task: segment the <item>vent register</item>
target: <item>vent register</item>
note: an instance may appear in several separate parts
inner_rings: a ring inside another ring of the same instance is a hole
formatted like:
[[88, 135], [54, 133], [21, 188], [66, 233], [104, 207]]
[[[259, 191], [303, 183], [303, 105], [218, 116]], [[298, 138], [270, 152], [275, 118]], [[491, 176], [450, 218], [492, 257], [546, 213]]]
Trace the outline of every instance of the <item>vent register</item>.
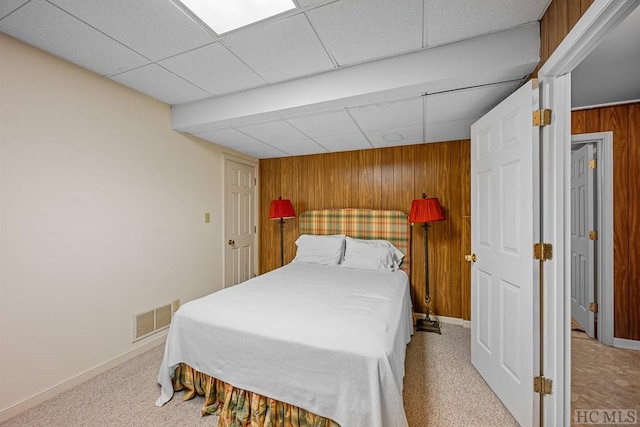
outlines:
[[143, 312], [133, 315], [133, 330], [132, 343], [154, 334], [169, 327], [174, 313], [178, 310], [180, 304], [180, 300], [176, 300], [171, 303]]

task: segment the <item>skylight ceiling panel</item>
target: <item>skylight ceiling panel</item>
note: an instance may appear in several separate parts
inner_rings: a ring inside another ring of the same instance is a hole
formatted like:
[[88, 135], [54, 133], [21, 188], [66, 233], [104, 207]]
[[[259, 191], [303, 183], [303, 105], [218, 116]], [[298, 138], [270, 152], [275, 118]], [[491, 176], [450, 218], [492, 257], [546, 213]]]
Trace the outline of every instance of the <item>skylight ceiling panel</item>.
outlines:
[[108, 1], [100, 0], [49, 0], [53, 3], [92, 26], [119, 41], [133, 50], [154, 61], [205, 45], [214, 41], [214, 37], [178, 8], [171, 1], [145, 0], [112, 0]]
[[352, 133], [350, 134], [344, 134], [332, 136], [313, 138], [317, 143], [331, 152], [350, 151], [352, 150], [369, 149], [373, 147], [362, 133]]
[[418, 97], [409, 100], [383, 103], [351, 108], [349, 110], [351, 115], [363, 131], [367, 132], [387, 129], [393, 127], [421, 126], [423, 123], [423, 104], [422, 97]]
[[6, 16], [27, 2], [29, 0], [2, 0], [0, 3], [0, 20]]
[[161, 67], [155, 64], [149, 64], [149, 65], [111, 77], [111, 79], [162, 101], [168, 104], [176, 104], [193, 101], [211, 96], [209, 94]]
[[327, 54], [303, 13], [287, 18], [268, 22], [225, 35], [223, 39], [226, 46], [243, 61], [269, 83], [273, 83], [329, 70], [334, 68], [333, 63]]
[[358, 133], [359, 129], [346, 111], [343, 110], [339, 111], [326, 112], [315, 114], [295, 117], [285, 118], [290, 124], [310, 137], [316, 139], [319, 137], [327, 137], [352, 133]]
[[395, 128], [391, 128], [383, 130], [371, 132], [365, 132], [368, 139], [374, 147], [381, 147], [396, 146], [418, 144], [424, 142], [424, 137], [423, 133], [424, 129], [422, 125], [414, 126]]
[[279, 120], [269, 122], [243, 126], [236, 127], [236, 129], [255, 138], [268, 144], [275, 145], [286, 142], [302, 140], [308, 137], [283, 120]]
[[539, 20], [549, 4], [551, 0], [486, 0], [480, 1], [458, 0], [425, 0], [425, 46], [434, 46], [461, 40], [514, 27]]
[[214, 43], [159, 62], [159, 64], [180, 76], [214, 95], [219, 95], [261, 86], [265, 84], [264, 80], [257, 75], [241, 61], [230, 52], [220, 43]]
[[361, 62], [423, 48], [423, 0], [405, 0], [400, 3], [386, 0], [343, 0], [305, 12], [325, 45], [334, 57], [340, 66]]
[[49, 3], [43, 0], [33, 0], [7, 17], [0, 21], [0, 30], [25, 42], [102, 75], [110, 75], [126, 71], [147, 64], [149, 61], [140, 55]]
[[426, 142], [433, 142], [450, 141], [470, 138], [470, 128], [473, 123], [481, 117], [478, 117], [451, 121], [426, 124], [425, 136]]
[[518, 88], [521, 82], [517, 81], [496, 84], [430, 95], [426, 95], [426, 123], [443, 122], [482, 116], [506, 98]]

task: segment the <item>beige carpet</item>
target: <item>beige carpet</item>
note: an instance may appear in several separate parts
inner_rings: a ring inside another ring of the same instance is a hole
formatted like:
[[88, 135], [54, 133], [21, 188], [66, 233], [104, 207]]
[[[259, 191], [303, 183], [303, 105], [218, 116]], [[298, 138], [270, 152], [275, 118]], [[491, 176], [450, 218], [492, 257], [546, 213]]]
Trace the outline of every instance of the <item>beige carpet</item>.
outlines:
[[[85, 383], [3, 423], [1, 427], [45, 426], [49, 427], [66, 426], [128, 426], [214, 426], [214, 420], [210, 417], [200, 417], [200, 411], [203, 401], [200, 397], [187, 402], [181, 402], [182, 393], [177, 393], [171, 401], [161, 408], [154, 407], [154, 403], [159, 394], [156, 378], [162, 355], [163, 346], [159, 346], [123, 364], [104, 373]], [[445, 426], [516, 426], [516, 422], [470, 364], [470, 330], [459, 326], [443, 325], [442, 335], [417, 332], [408, 347], [404, 392], [405, 408], [410, 427]]]

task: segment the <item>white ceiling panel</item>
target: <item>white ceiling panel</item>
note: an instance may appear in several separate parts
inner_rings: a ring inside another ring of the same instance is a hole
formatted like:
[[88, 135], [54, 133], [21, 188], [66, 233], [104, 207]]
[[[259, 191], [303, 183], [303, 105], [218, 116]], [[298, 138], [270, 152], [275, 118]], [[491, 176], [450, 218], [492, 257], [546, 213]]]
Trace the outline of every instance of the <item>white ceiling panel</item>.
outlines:
[[551, 0], [484, 0], [480, 1], [458, 0], [425, 0], [425, 46], [432, 46], [449, 43], [500, 30], [514, 27], [541, 19], [543, 13], [546, 9]]
[[307, 137], [299, 131], [283, 120], [269, 122], [237, 127], [236, 129], [257, 139], [266, 143], [277, 146], [282, 143], [306, 139]]
[[159, 62], [159, 64], [177, 74], [210, 93], [216, 95], [243, 90], [263, 85], [265, 81], [258, 76], [241, 61], [225, 48], [222, 44], [217, 42]]
[[286, 141], [280, 142], [276, 144], [269, 144], [280, 150], [285, 152], [290, 155], [303, 155], [325, 153], [328, 151], [319, 145], [314, 141], [310, 139], [301, 139], [303, 140], [290, 141]]
[[258, 159], [271, 158], [285, 157], [289, 154], [270, 146], [265, 144], [250, 146], [242, 148], [241, 152], [248, 155]]
[[418, 125], [422, 125], [423, 121], [423, 102], [422, 97], [418, 97], [409, 100], [383, 103], [364, 106], [360, 107], [350, 108], [349, 112], [361, 129], [366, 132], [387, 129], [393, 127], [405, 127]]
[[201, 133], [198, 133], [197, 136], [206, 140], [217, 143], [217, 144], [235, 148], [259, 145], [264, 145], [263, 143], [247, 135], [232, 128], [223, 128]]
[[288, 18], [270, 22], [226, 35], [223, 39], [225, 44], [229, 49], [267, 81], [272, 83], [333, 69], [334, 66], [303, 13]]
[[446, 122], [442, 122], [427, 124], [425, 132], [427, 142], [437, 142], [464, 139], [470, 139], [470, 127], [479, 117], [475, 118], [471, 118]]
[[288, 122], [296, 128], [308, 136], [317, 140], [318, 137], [328, 137], [359, 132], [359, 130], [353, 120], [346, 111], [342, 110], [303, 116], [293, 117], [284, 117]]
[[307, 14], [315, 29], [329, 51], [341, 66], [383, 57], [422, 48], [423, 40], [423, 0], [390, 1], [386, 0], [343, 0], [308, 11]]
[[215, 39], [212, 35], [203, 29], [181, 10], [170, 2], [153, 0], [112, 0], [108, 1], [100, 0], [48, 0], [90, 25], [119, 41], [133, 50], [151, 60], [158, 60], [211, 43]]
[[169, 104], [177, 104], [197, 99], [203, 99], [211, 95], [154, 63], [150, 64], [145, 66], [111, 77], [112, 80], [116, 81]]
[[8, 34], [78, 65], [82, 66], [102, 75], [109, 75], [123, 72], [149, 63], [145, 58], [47, 2], [43, 0], [33, 0], [0, 21], [0, 31]]
[[382, 147], [418, 144], [424, 142], [423, 127], [422, 125], [418, 126], [412, 126], [400, 128], [394, 128], [371, 132], [366, 132], [366, 136], [374, 147]]
[[2, 0], [0, 3], [0, 20], [6, 16], [10, 13], [14, 11], [19, 7], [26, 3], [29, 0]]
[[348, 134], [313, 138], [317, 143], [331, 152], [351, 151], [352, 150], [369, 149], [373, 147], [362, 133], [352, 133]]
[[426, 123], [443, 122], [481, 116], [495, 106], [518, 88], [521, 82], [516, 81], [448, 92], [426, 96]]

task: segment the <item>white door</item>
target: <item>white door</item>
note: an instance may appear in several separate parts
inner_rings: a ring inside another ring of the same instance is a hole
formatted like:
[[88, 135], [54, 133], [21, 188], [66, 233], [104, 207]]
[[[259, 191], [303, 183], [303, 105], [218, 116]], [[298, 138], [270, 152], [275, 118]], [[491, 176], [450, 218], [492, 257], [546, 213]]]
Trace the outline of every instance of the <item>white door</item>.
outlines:
[[254, 276], [254, 251], [256, 230], [255, 225], [254, 201], [255, 195], [255, 170], [253, 166], [226, 159], [225, 164], [225, 277], [225, 287], [232, 286], [247, 280]]
[[594, 196], [593, 192], [594, 184], [594, 169], [589, 167], [589, 161], [594, 158], [592, 144], [587, 144], [577, 150], [572, 151], [571, 156], [571, 315], [582, 327], [588, 336], [593, 337], [595, 323], [594, 314], [589, 308], [589, 304], [594, 301], [595, 292], [594, 288], [595, 278], [595, 259], [594, 254], [595, 246], [594, 241], [590, 239], [590, 231], [594, 230]]
[[532, 113], [538, 105], [537, 87], [530, 81], [471, 126], [471, 210], [471, 247], [478, 260], [472, 265], [471, 292], [471, 362], [520, 424], [529, 427], [533, 422], [534, 396], [533, 384], [534, 370], [534, 351], [538, 348], [534, 342], [534, 261], [532, 257], [534, 230], [540, 230], [533, 224], [540, 216], [533, 211], [540, 207], [534, 196], [538, 190], [537, 181], [534, 177], [534, 162], [538, 161], [537, 151], [539, 136], [532, 123]]

